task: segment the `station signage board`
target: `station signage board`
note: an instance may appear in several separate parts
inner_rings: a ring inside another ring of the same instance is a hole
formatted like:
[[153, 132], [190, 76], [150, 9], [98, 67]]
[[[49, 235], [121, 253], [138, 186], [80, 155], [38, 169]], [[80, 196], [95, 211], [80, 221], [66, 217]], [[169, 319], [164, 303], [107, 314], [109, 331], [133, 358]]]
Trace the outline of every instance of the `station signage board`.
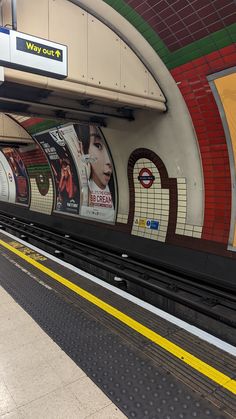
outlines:
[[134, 224], [135, 226], [149, 229], [154, 230], [158, 230], [159, 228], [159, 221], [154, 219], [148, 219], [136, 217], [134, 221]]
[[67, 77], [67, 46], [46, 40], [5, 28], [0, 27], [0, 65], [7, 67], [47, 76], [60, 79]]
[[155, 179], [155, 175], [154, 177], [152, 173], [148, 168], [142, 168], [139, 173], [138, 179], [143, 187], [146, 188], [150, 188], [152, 186]]

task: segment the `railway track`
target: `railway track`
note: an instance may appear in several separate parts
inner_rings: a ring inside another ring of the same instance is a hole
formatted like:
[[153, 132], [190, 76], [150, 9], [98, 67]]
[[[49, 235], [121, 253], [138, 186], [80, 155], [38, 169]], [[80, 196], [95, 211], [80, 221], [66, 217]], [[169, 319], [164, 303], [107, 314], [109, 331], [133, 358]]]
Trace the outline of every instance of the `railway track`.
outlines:
[[[236, 296], [233, 290], [227, 290], [218, 285], [213, 286], [214, 278], [206, 276], [197, 279], [188, 274], [173, 271], [169, 268], [150, 266], [139, 260], [104, 249], [99, 249], [93, 245], [78, 240], [70, 236], [52, 232], [38, 225], [11, 217], [0, 213], [0, 229], [7, 231], [32, 244], [36, 245], [50, 253], [75, 265], [117, 286], [125, 288], [130, 292], [168, 311], [196, 324], [202, 326], [208, 331], [214, 329], [216, 335], [224, 338], [231, 343], [236, 343], [235, 331], [236, 323]], [[203, 325], [207, 318], [208, 324]]]

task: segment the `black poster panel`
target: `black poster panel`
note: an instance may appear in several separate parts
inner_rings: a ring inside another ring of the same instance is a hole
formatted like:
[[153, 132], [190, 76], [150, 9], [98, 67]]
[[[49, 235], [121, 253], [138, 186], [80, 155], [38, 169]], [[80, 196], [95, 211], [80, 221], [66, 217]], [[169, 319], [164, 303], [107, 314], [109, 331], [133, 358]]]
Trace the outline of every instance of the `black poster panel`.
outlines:
[[27, 173], [23, 162], [20, 155], [17, 150], [13, 148], [8, 147], [2, 149], [3, 152], [12, 170], [14, 176], [16, 188], [16, 203], [22, 204], [25, 205], [29, 205], [29, 181]]
[[80, 197], [79, 188], [79, 181], [73, 159], [66, 143], [64, 139], [54, 135], [49, 132], [45, 132], [37, 135], [35, 137], [44, 150], [48, 157], [51, 167], [55, 182], [56, 192], [56, 197], [55, 210], [68, 213], [79, 214], [79, 208]]

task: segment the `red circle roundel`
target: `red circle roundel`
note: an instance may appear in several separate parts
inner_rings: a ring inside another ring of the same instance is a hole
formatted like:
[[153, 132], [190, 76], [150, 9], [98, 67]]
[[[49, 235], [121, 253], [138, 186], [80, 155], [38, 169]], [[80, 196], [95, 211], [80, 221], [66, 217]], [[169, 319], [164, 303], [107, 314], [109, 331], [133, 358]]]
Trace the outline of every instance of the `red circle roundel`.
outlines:
[[155, 179], [155, 178], [152, 173], [148, 168], [142, 168], [139, 173], [138, 179], [143, 187], [146, 188], [150, 188], [152, 185]]

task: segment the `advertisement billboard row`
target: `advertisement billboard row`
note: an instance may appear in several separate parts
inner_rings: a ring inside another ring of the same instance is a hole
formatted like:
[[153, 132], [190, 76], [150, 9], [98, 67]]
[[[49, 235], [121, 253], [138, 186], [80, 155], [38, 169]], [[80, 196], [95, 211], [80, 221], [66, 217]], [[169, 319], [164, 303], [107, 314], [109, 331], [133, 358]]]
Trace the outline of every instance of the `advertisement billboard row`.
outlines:
[[109, 151], [104, 138], [100, 130], [97, 126], [91, 125], [71, 124], [63, 126], [44, 132], [35, 135], [36, 140], [44, 150], [48, 158], [54, 180], [56, 196], [55, 211], [71, 214], [76, 214], [82, 217], [108, 222], [115, 222], [115, 197], [114, 170]]

